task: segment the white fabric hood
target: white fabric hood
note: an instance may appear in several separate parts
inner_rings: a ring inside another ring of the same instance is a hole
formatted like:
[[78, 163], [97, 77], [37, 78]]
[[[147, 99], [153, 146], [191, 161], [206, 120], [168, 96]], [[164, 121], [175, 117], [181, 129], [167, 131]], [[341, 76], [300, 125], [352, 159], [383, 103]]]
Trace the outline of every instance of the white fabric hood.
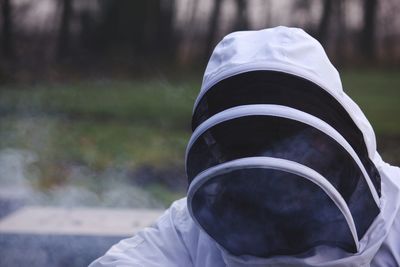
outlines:
[[[216, 125], [228, 120], [245, 117], [249, 114], [260, 116], [272, 116], [288, 119], [308, 125], [320, 130], [335, 140], [349, 153], [360, 168], [375, 202], [380, 211], [361, 239], [357, 241], [357, 251], [353, 253], [346, 252], [328, 247], [320, 246], [304, 254], [293, 256], [275, 256], [268, 258], [264, 258], [249, 256], [234, 256], [220, 246], [224, 259], [228, 266], [369, 266], [374, 256], [387, 235], [399, 208], [399, 194], [400, 180], [393, 177], [399, 176], [398, 170], [383, 162], [376, 150], [376, 141], [374, 132], [370, 124], [361, 110], [347, 95], [343, 90], [338, 72], [330, 62], [319, 42], [300, 29], [296, 28], [276, 27], [276, 28], [254, 31], [235, 32], [226, 36], [216, 47], [210, 59], [206, 69], [200, 93], [195, 103], [193, 128], [194, 132], [187, 149], [186, 158], [186, 166], [189, 177], [188, 209], [192, 217], [199, 227], [203, 228], [195, 214], [192, 202], [201, 186], [205, 183], [209, 176], [220, 174], [225, 167], [230, 171], [248, 162], [262, 162], [263, 158], [255, 157], [206, 166], [191, 174], [193, 160], [190, 156], [198, 138], [208, 130]], [[289, 107], [281, 103], [253, 103], [229, 108], [206, 115], [196, 115], [204, 111], [204, 107], [201, 103], [209, 91], [215, 90], [219, 83], [242, 74], [260, 71], [268, 71], [287, 74], [300, 78], [315, 85], [321, 90], [326, 92], [337, 101], [362, 134], [363, 143], [368, 159], [363, 159], [360, 153], [348, 139], [345, 133], [327, 121], [312, 114], [306, 110], [299, 110], [295, 107]], [[278, 161], [273, 168], [292, 168], [292, 162]], [[347, 207], [344, 200], [340, 198], [340, 194], [335, 192], [333, 197], [336, 204]], [[380, 174], [380, 184], [376, 184], [372, 178], [374, 170]], [[352, 230], [353, 236], [357, 239], [357, 234]], [[313, 172], [305, 167], [304, 172]], [[315, 183], [321, 183], [317, 176]], [[367, 161], [374, 166], [368, 166]], [[270, 164], [275, 164], [271, 159]]]
[[206, 68], [199, 96], [196, 100], [194, 107], [195, 108], [202, 97], [211, 87], [220, 81], [241, 73], [259, 70], [267, 70], [283, 72], [301, 77], [315, 83], [328, 92], [342, 104], [364, 135], [364, 139], [371, 159], [375, 158], [376, 150], [376, 140], [374, 132], [368, 120], [358, 106], [343, 90], [341, 80], [338, 72], [329, 60], [321, 44], [300, 28], [291, 28], [280, 26], [279, 27], [256, 31], [247, 31], [235, 32], [228, 35], [217, 45], [212, 54]]

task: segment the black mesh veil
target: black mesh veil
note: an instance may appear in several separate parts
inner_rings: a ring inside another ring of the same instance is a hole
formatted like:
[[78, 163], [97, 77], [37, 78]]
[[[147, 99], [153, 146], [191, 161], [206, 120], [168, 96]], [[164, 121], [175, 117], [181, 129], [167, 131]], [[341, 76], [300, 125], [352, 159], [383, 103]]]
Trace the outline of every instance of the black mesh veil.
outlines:
[[319, 118], [327, 123], [337, 130], [347, 141], [352, 147], [359, 157], [370, 177], [379, 196], [380, 194], [380, 175], [372, 161], [369, 159], [367, 150], [362, 133], [343, 106], [331, 95], [317, 85], [305, 79], [289, 74], [280, 72], [263, 70], [261, 71], [253, 71], [240, 74], [230, 77], [219, 82], [213, 86], [198, 100], [193, 113], [192, 128], [194, 130], [203, 122], [214, 115], [224, 110], [237, 106], [255, 104], [276, 104], [294, 108], [305, 112]]
[[276, 170], [256, 168], [256, 169], [233, 170], [225, 174], [214, 177], [205, 183], [194, 195], [192, 201], [192, 209], [196, 211], [194, 216], [206, 232], [233, 255], [251, 255], [261, 257], [268, 257], [278, 255], [290, 255], [302, 253], [318, 245], [335, 246], [350, 252], [356, 252], [356, 247], [348, 226], [343, 215], [330, 198], [316, 185], [299, 176], [289, 173]]
[[[355, 252], [355, 247], [343, 216], [329, 197], [316, 185], [296, 175], [282, 171], [260, 168], [234, 170], [211, 178], [194, 192], [190, 205], [198, 222], [219, 244], [235, 255], [252, 255], [266, 257], [274, 255], [285, 255], [301, 253], [314, 246], [322, 244], [340, 247], [350, 252]], [[224, 163], [247, 157], [270, 157], [284, 159], [298, 163], [319, 173], [337, 190], [346, 203], [353, 217], [358, 237], [361, 239], [379, 211], [360, 166], [343, 146], [330, 136], [318, 129], [300, 121], [276, 116], [250, 115], [229, 119], [211, 126], [201, 133], [188, 147], [186, 162], [186, 166], [190, 184], [206, 170]]]

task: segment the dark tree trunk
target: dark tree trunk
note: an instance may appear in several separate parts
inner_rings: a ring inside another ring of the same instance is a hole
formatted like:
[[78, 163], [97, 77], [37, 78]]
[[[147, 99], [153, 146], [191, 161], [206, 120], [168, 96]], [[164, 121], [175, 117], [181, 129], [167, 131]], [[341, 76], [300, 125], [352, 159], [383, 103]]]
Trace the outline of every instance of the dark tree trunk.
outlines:
[[346, 24], [345, 26], [346, 17], [345, 0], [335, 0], [336, 10], [335, 18], [336, 26], [336, 52], [335, 61], [336, 65], [340, 67], [344, 64], [345, 60], [346, 52]]
[[332, 0], [324, 0], [323, 7], [323, 11], [318, 28], [317, 33], [317, 39], [322, 43], [320, 44], [325, 44], [327, 40], [328, 33], [332, 11]]
[[170, 0], [166, 1], [160, 1], [160, 9], [159, 13], [160, 15], [158, 29], [158, 44], [162, 44], [163, 50], [163, 55], [160, 55], [166, 59], [172, 59], [174, 56], [175, 48], [174, 50], [175, 45], [175, 41], [176, 35], [175, 36], [173, 21], [175, 9], [175, 0]]
[[376, 17], [378, 2], [377, 0], [364, 0], [364, 13], [363, 17], [364, 21], [361, 37], [360, 47], [364, 57], [368, 60], [373, 60], [375, 57], [375, 33], [376, 21]]
[[63, 59], [69, 54], [70, 42], [70, 22], [72, 15], [73, 10], [72, 9], [72, 0], [61, 0], [62, 10], [60, 25], [58, 37], [57, 51], [58, 57], [59, 59]]
[[121, 0], [102, 0], [100, 7], [102, 14], [97, 33], [99, 41], [97, 45], [100, 45], [102, 50], [109, 50], [122, 56], [124, 61], [129, 62], [135, 61], [135, 65], [139, 66], [143, 63], [149, 64], [153, 63], [157, 64], [159, 60], [169, 60], [174, 58], [175, 50], [176, 35], [174, 30], [175, 0], [149, 0], [143, 1]]
[[248, 29], [249, 25], [247, 7], [247, 0], [236, 0], [237, 16], [235, 24], [234, 30], [244, 30]]
[[[139, 14], [136, 15], [138, 19], [132, 26], [138, 28], [137, 32], [141, 32], [133, 38], [134, 46], [137, 46], [137, 43], [141, 43], [137, 52], [142, 53], [142, 56], [152, 58], [153, 61], [155, 57], [159, 57], [161, 53], [160, 48], [160, 42], [165, 42], [165, 32], [161, 28], [163, 27], [162, 22], [164, 18], [162, 16], [162, 6], [160, 0], [148, 0], [144, 1], [138, 1], [144, 3], [145, 16], [139, 16]], [[140, 4], [135, 4], [137, 5], [132, 8], [137, 10], [134, 12], [142, 12], [141, 9]], [[125, 25], [122, 27], [130, 27], [130, 25]], [[125, 14], [125, 16], [129, 16], [129, 14]]]
[[271, 27], [272, 23], [272, 2], [271, 0], [267, 0], [263, 2], [265, 3], [264, 4], [266, 16], [265, 22], [266, 28], [267, 28]]
[[12, 9], [12, 4], [11, 6], [10, 0], [2, 0], [1, 4], [2, 12], [2, 41], [1, 43], [2, 47], [2, 51], [5, 58], [10, 58], [14, 57], [13, 35]]
[[219, 18], [223, 0], [215, 0], [214, 3], [213, 10], [212, 10], [210, 19], [208, 32], [206, 40], [206, 46], [204, 59], [207, 60], [210, 55], [211, 54], [214, 47], [214, 41], [216, 33], [217, 33], [218, 27]]

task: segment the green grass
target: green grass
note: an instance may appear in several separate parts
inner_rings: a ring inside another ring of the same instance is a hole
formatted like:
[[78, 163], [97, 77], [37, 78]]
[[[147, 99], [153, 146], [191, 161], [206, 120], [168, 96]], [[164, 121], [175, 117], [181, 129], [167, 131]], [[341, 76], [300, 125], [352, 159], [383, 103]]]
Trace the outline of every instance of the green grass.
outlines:
[[[31, 87], [22, 86], [0, 87], [0, 150], [11, 148], [32, 151], [37, 157], [34, 167], [35, 178], [31, 181], [35, 188], [46, 191], [73, 183], [80, 186], [89, 187], [96, 180], [101, 186], [103, 179], [109, 179], [105, 173], [111, 168], [120, 168], [131, 171], [147, 166], [157, 169], [168, 168], [172, 166], [183, 166], [185, 148], [190, 136], [190, 123], [192, 107], [200, 86], [200, 80], [195, 82], [192, 78], [182, 82], [154, 81], [106, 81], [86, 82], [57, 85], [39, 85]], [[400, 163], [399, 147], [400, 139], [400, 71], [347, 70], [341, 73], [345, 90], [360, 106], [369, 119], [384, 146], [384, 158], [396, 163]], [[174, 198], [184, 195], [184, 191], [174, 191], [157, 184], [148, 184], [143, 189], [167, 206]], [[92, 171], [91, 177], [84, 181], [77, 181], [71, 173], [71, 166], [85, 166]], [[390, 145], [385, 145], [386, 138], [390, 136]]]
[[342, 75], [342, 79], [345, 90], [361, 108], [364, 112], [372, 125], [377, 135], [384, 136], [400, 136], [400, 70], [382, 71], [371, 70], [357, 71], [353, 70], [351, 71], [344, 71]]
[[98, 82], [74, 84], [55, 86], [38, 86], [31, 88], [1, 88], [0, 108], [5, 112], [17, 112], [55, 114], [67, 115], [71, 117], [81, 119], [120, 120], [138, 123], [152, 124], [167, 127], [183, 127], [187, 125], [195, 95], [198, 87], [188, 83], [172, 84], [165, 82], [150, 81], [148, 82]]
[[[143, 166], [160, 169], [183, 165], [184, 153], [190, 133], [190, 119], [192, 106], [199, 87], [190, 82], [174, 84], [157, 81], [139, 82], [131, 81], [117, 82], [85, 82], [76, 84], [27, 87], [0, 88], [0, 112], [2, 113], [0, 127], [0, 149], [13, 148], [31, 151], [39, 157], [34, 167], [39, 170], [39, 178], [33, 179], [35, 187], [41, 190], [50, 190], [56, 186], [71, 184], [70, 166], [87, 166], [99, 176], [110, 168], [123, 168], [133, 172]], [[166, 205], [177, 194], [182, 196], [184, 192], [171, 192], [156, 185], [149, 185], [147, 190]]]
[[[29, 149], [39, 149], [51, 158], [82, 161], [87, 164], [103, 166], [119, 160], [126, 161], [133, 161], [139, 164], [149, 164], [158, 165], [167, 164], [180, 160], [189, 135], [191, 111], [197, 88], [189, 84], [171, 84], [151, 81], [142, 83], [136, 82], [84, 83], [75, 85], [47, 86], [32, 88], [2, 88], [0, 92], [0, 109], [3, 113], [0, 129], [2, 134], [8, 136], [0, 141], [0, 146], [17, 146]], [[43, 137], [41, 142], [34, 141], [35, 136]]]

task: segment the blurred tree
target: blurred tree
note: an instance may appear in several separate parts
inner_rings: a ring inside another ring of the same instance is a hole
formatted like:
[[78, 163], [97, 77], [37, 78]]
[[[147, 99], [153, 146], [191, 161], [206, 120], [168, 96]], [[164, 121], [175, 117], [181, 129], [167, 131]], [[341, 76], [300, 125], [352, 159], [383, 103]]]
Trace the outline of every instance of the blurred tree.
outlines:
[[368, 60], [373, 60], [375, 57], [375, 37], [376, 21], [378, 2], [377, 0], [364, 0], [363, 27], [361, 35], [360, 44], [360, 48], [362, 52], [364, 57]]
[[236, 16], [234, 30], [245, 30], [249, 28], [248, 11], [248, 9], [247, 0], [236, 0], [236, 8], [237, 14]]
[[290, 7], [289, 18], [292, 24], [302, 28], [313, 35], [317, 34], [316, 33], [315, 25], [313, 25], [312, 20], [312, 9], [313, 3], [309, 0], [295, 0], [297, 1], [293, 1], [293, 3]]
[[2, 43], [1, 41], [3, 56], [8, 59], [12, 59], [15, 55], [13, 39], [13, 25], [12, 6], [10, 0], [2, 0], [1, 3], [2, 25], [2, 37], [1, 35]]
[[[146, 13], [145, 6], [147, 1], [137, 1], [121, 0], [117, 1], [109, 0], [99, 1], [100, 12], [96, 33], [97, 39], [94, 45], [106, 49], [116, 44], [126, 45], [126, 43], [132, 42], [136, 35], [143, 37], [144, 28], [145, 28], [144, 22]], [[140, 43], [144, 41], [139, 39]]]
[[273, 0], [266, 0], [262, 3], [264, 3], [265, 15], [265, 26], [267, 27], [271, 27], [272, 23], [272, 16], [273, 4]]
[[209, 19], [210, 19], [209, 23], [208, 34], [207, 32], [205, 51], [204, 60], [208, 60], [208, 59], [211, 54], [214, 47], [214, 42], [218, 29], [219, 19], [223, 2], [223, 0], [215, 0], [211, 11]]
[[330, 20], [332, 12], [333, 1], [331, 0], [324, 0], [323, 3], [323, 9], [320, 21], [318, 26], [317, 33], [317, 38], [323, 45], [326, 44], [329, 28]]
[[[0, 54], [4, 60], [0, 62], [2, 69], [14, 73], [29, 65], [31, 69], [22, 71], [37, 78], [36, 62], [40, 61], [47, 64], [54, 64], [53, 59], [61, 63], [67, 59], [77, 69], [87, 69], [95, 73], [104, 71], [111, 74], [110, 69], [115, 73], [128, 71], [132, 74], [132, 67], [145, 71], [163, 68], [169, 68], [177, 61], [194, 66], [200, 63], [200, 59], [207, 60], [218, 38], [231, 30], [252, 29], [252, 24], [273, 26], [279, 24], [287, 24], [303, 28], [317, 38], [336, 62], [354, 63], [355, 55], [371, 60], [379, 56], [388, 63], [398, 65], [399, 52], [398, 45], [399, 36], [397, 28], [398, 23], [396, 10], [399, 0], [386, 0], [378, 3], [378, 0], [323, 0], [319, 1], [303, 0], [290, 1], [284, 4], [277, 0], [252, 1], [246, 0], [213, 0], [206, 2], [199, 1], [155, 0], [138, 1], [126, 0], [99, 0], [93, 1], [51, 0], [58, 5], [42, 4], [48, 1], [24, 1], [0, 0]], [[346, 12], [357, 5], [362, 12], [354, 12], [351, 19], [345, 20]], [[56, 31], [49, 22], [55, 17]], [[55, 51], [52, 59], [46, 51]], [[361, 27], [356, 29], [358, 21], [361, 21]], [[379, 5], [380, 10], [379, 21], [377, 11]], [[47, 5], [47, 9], [36, 12]], [[317, 1], [321, 9], [316, 8]], [[229, 17], [220, 18], [229, 13]], [[49, 69], [43, 67], [43, 73]], [[225, 7], [230, 9], [223, 13]], [[38, 18], [46, 15], [49, 18]], [[17, 57], [25, 60], [17, 61]]]
[[87, 51], [85, 51], [85, 52], [90, 51], [96, 50], [97, 46], [93, 45], [93, 41], [96, 40], [96, 31], [94, 30], [97, 26], [96, 19], [93, 13], [88, 10], [83, 10], [79, 12], [79, 20], [80, 26], [79, 39], [81, 43], [82, 48]]
[[57, 53], [58, 59], [65, 59], [67, 55], [68, 57], [70, 46], [70, 30], [71, 18], [73, 14], [73, 0], [60, 0], [61, 10], [61, 16], [57, 45]]
[[[191, 25], [191, 27], [184, 27], [182, 34], [183, 39], [180, 39], [182, 47], [181, 62], [185, 64], [190, 61], [190, 57], [194, 57], [193, 45], [199, 42], [196, 42], [198, 27], [197, 29], [196, 21], [199, 7], [200, 1], [188, 1], [186, 4], [191, 3], [190, 7], [188, 4], [188, 9], [190, 9], [190, 12], [186, 12], [189, 14], [187, 20], [188, 25]], [[199, 55], [203, 57], [203, 54]], [[186, 40], [184, 40], [185, 38], [186, 36]]]
[[175, 4], [175, 0], [171, 0], [167, 1], [157, 1], [159, 2], [158, 6], [159, 10], [159, 18], [157, 38], [157, 44], [164, 44], [164, 52], [160, 56], [170, 60], [174, 58], [176, 53], [175, 48], [177, 45], [177, 35], [174, 29]]
[[98, 44], [104, 49], [110, 49], [116, 51], [120, 51], [131, 52], [137, 60], [143, 59], [166, 58], [170, 59], [174, 57], [176, 36], [173, 21], [175, 9], [175, 0], [153, 0], [141, 1], [121, 0], [117, 1], [111, 0], [101, 0], [100, 5], [101, 12], [100, 21], [97, 28], [97, 35], [100, 43]]
[[346, 49], [347, 49], [346, 44], [346, 17], [345, 0], [335, 0], [334, 10], [335, 32], [335, 44], [334, 42], [335, 50], [335, 60], [334, 58], [335, 63], [339, 66], [343, 65], [345, 61]]

